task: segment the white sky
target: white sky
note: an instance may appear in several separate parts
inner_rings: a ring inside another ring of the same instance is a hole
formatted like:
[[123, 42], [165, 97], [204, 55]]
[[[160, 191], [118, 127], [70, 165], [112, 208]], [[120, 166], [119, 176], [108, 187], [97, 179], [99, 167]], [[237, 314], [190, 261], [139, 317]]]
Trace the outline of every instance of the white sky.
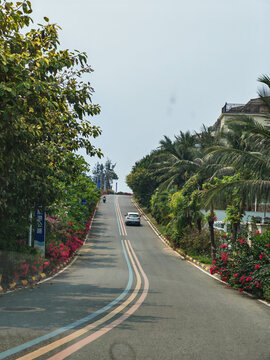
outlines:
[[[51, 22], [56, 23], [62, 27], [60, 34], [61, 48], [76, 49], [87, 52], [89, 63], [95, 71], [89, 78], [95, 90], [92, 102], [101, 104], [102, 114], [92, 119], [93, 123], [101, 126], [103, 134], [92, 143], [101, 148], [105, 156], [103, 162], [108, 158], [117, 163], [115, 170], [119, 177], [118, 190], [129, 191], [124, 179], [136, 162], [159, 146], [159, 141], [166, 135], [172, 138], [181, 131], [199, 131], [203, 123], [207, 126], [213, 125], [218, 117], [225, 102], [245, 103], [251, 98], [257, 97], [258, 83], [257, 78], [263, 74], [270, 74], [270, 49], [269, 45], [270, 25], [270, 0], [82, 0], [32, 0], [33, 11], [32, 18], [41, 23], [43, 16], [48, 16]], [[99, 160], [95, 158], [86, 158], [92, 167]]]

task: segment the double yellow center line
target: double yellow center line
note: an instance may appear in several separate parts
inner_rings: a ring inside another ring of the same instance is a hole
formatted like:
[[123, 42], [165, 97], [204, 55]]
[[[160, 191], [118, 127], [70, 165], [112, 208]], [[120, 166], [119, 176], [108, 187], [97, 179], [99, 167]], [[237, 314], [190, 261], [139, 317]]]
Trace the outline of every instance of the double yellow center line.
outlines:
[[127, 236], [127, 233], [125, 225], [123, 219], [120, 209], [118, 198], [118, 195], [115, 200], [115, 209], [117, 214], [117, 218], [119, 226], [119, 229], [120, 235], [125, 236]]

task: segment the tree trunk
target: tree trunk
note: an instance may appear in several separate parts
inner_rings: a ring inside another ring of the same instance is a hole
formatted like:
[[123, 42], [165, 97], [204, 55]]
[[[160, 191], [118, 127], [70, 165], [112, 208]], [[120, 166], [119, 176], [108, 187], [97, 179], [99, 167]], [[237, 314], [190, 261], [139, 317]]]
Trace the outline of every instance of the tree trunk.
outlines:
[[210, 234], [211, 246], [211, 253], [212, 259], [215, 259], [216, 257], [216, 248], [214, 232], [214, 221], [210, 220], [212, 221], [208, 221]]
[[232, 226], [232, 233], [234, 242], [238, 241], [237, 240], [238, 229], [239, 223], [233, 223]]
[[189, 211], [187, 213], [187, 223], [190, 228], [192, 228], [192, 218]]
[[197, 228], [200, 233], [202, 228], [201, 225], [201, 221], [203, 221], [199, 218], [197, 218]]

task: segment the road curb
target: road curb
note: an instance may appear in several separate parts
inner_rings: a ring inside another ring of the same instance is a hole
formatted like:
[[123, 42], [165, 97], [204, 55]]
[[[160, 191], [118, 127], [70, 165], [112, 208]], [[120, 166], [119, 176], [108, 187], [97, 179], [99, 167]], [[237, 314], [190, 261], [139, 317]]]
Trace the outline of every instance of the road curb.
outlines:
[[18, 280], [19, 281], [14, 281], [6, 285], [1, 284], [0, 287], [0, 294], [1, 294], [18, 289], [24, 288], [38, 284], [40, 281], [52, 276], [56, 274], [63, 268], [69, 264], [76, 255], [78, 253], [74, 253], [72, 257], [69, 258], [69, 260], [56, 266], [57, 270], [58, 271], [53, 271], [49, 273], [44, 273], [44, 272], [37, 275]]
[[57, 275], [58, 274], [60, 274], [60, 270], [64, 270], [69, 265], [73, 262], [78, 255], [81, 249], [85, 244], [89, 235], [92, 225], [93, 220], [97, 209], [98, 208], [98, 204], [97, 204], [89, 225], [89, 230], [85, 237], [85, 239], [82, 246], [75, 252], [72, 255], [69, 259], [62, 263], [54, 267], [58, 270], [47, 273], [41, 273], [35, 276], [33, 276], [23, 279], [17, 280], [19, 281], [14, 281], [6, 285], [1, 284], [1, 279], [2, 277], [0, 273], [0, 295], [12, 291], [19, 289], [25, 288], [29, 286], [37, 285], [38, 284], [45, 279], [48, 279]]

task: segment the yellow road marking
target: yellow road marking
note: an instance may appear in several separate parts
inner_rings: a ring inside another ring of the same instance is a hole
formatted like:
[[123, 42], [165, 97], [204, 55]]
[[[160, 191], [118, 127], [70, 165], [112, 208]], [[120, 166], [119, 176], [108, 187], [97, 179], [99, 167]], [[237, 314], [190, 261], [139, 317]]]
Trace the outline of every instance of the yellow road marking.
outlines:
[[69, 342], [86, 333], [107, 321], [123, 310], [125, 308], [133, 301], [139, 292], [141, 285], [142, 281], [136, 264], [135, 263], [126, 240], [124, 240], [125, 245], [134, 270], [136, 275], [137, 281], [136, 285], [133, 292], [128, 299], [126, 299], [123, 303], [113, 310], [108, 314], [102, 318], [91, 324], [90, 324], [83, 328], [69, 335], [50, 344], [40, 348], [39, 349], [21, 357], [16, 360], [32, 360], [40, 356], [45, 354], [50, 351]]
[[116, 201], [117, 199], [116, 204], [116, 206], [117, 210], [120, 223], [121, 229], [122, 229], [122, 233], [123, 235], [127, 235], [127, 233], [123, 219], [120, 209], [118, 198], [117, 196]]

